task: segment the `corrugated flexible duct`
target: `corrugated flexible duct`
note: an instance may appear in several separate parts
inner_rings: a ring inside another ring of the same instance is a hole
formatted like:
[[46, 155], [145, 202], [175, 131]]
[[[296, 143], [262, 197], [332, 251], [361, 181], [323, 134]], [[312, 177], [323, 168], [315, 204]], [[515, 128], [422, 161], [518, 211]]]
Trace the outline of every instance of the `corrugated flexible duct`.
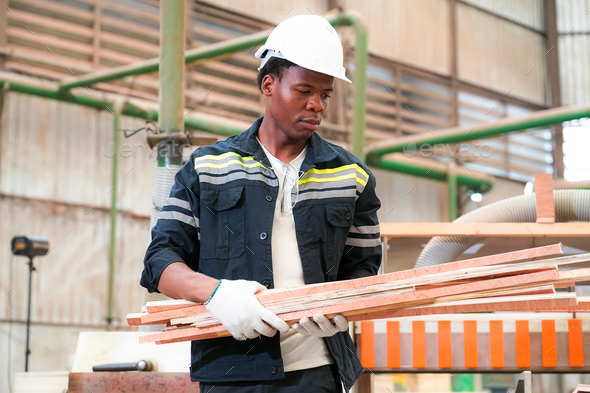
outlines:
[[[536, 222], [536, 203], [535, 194], [509, 198], [480, 208], [453, 221], [458, 223], [479, 222]], [[417, 268], [452, 262], [467, 249], [485, 238], [476, 237], [438, 236], [431, 239], [420, 255], [415, 266]], [[555, 217], [557, 222], [584, 221], [590, 221], [590, 190], [554, 190]]]
[[[150, 229], [154, 227], [158, 219], [161, 210], [164, 206], [174, 182], [175, 174], [180, 170], [181, 166], [177, 165], [170, 165], [167, 167], [156, 167], [156, 173], [153, 200], [153, 206], [150, 223]], [[170, 298], [160, 293], [155, 292], [150, 294], [146, 289], [144, 292], [144, 303], [155, 301], [171, 300]], [[165, 328], [165, 325], [160, 324], [156, 325], [145, 325], [139, 326], [138, 331], [143, 332], [151, 332], [155, 331], [160, 332]]]

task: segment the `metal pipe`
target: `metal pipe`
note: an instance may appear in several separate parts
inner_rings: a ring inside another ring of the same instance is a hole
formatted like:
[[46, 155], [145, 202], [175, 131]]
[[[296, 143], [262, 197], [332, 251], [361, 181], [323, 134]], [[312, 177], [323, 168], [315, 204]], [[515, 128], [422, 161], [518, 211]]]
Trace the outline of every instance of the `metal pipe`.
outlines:
[[[89, 94], [81, 93], [79, 94], [70, 92], [66, 95], [59, 94], [57, 87], [44, 87], [12, 79], [7, 73], [0, 72], [0, 82], [3, 83], [6, 90], [47, 98], [93, 108], [100, 110], [108, 110], [113, 107], [115, 101], [97, 98]], [[241, 133], [243, 129], [214, 122], [208, 119], [195, 116], [184, 118], [184, 125], [185, 129], [189, 129], [202, 131], [229, 137]], [[154, 121], [158, 120], [159, 114], [157, 110], [144, 109], [128, 101], [123, 104], [122, 115]]]
[[403, 152], [408, 145], [415, 143], [415, 149], [419, 150], [423, 145], [448, 144], [458, 143], [493, 137], [503, 134], [556, 124], [571, 120], [590, 116], [590, 103], [549, 109], [535, 112], [527, 116], [518, 118], [511, 117], [489, 124], [484, 124], [473, 127], [457, 127], [447, 130], [437, 131], [435, 135], [414, 136], [399, 138], [393, 141], [379, 142], [366, 146], [365, 151], [368, 157], [375, 157], [397, 152]]
[[448, 164], [447, 177], [448, 199], [448, 207], [449, 221], [452, 222], [458, 217], [457, 194], [458, 192], [457, 167], [456, 162], [452, 161]]
[[[184, 91], [185, 59], [184, 0], [161, 2], [160, 49], [159, 80], [160, 84], [159, 95], [159, 128], [168, 135], [181, 133], [184, 129]], [[168, 167], [172, 165], [182, 165], [182, 145], [174, 143], [159, 143], [158, 148], [158, 167]]]
[[[447, 171], [422, 165], [412, 164], [406, 162], [391, 160], [386, 160], [381, 157], [367, 156], [367, 165], [377, 168], [385, 170], [429, 179], [439, 181], [448, 181], [448, 175]], [[481, 192], [485, 192], [493, 187], [492, 181], [488, 179], [478, 177], [474, 175], [470, 175], [458, 173], [456, 179], [458, 185], [464, 185], [471, 189]]]
[[[7, 90], [73, 103], [102, 110], [107, 110], [107, 106], [112, 107], [113, 102], [99, 99], [89, 95], [71, 93], [65, 96], [59, 94], [56, 87], [52, 89], [12, 80], [6, 78], [6, 74], [0, 72], [0, 81], [5, 83]], [[423, 165], [412, 164], [405, 162], [399, 162], [392, 160], [386, 160], [381, 157], [367, 156], [366, 162], [370, 166], [386, 170], [439, 181], [447, 181], [447, 175], [444, 170], [432, 169]], [[242, 133], [243, 129], [215, 122], [208, 119], [193, 116], [184, 118], [185, 129], [199, 130], [228, 137]], [[457, 180], [458, 184], [467, 186], [471, 189], [485, 192], [492, 188], [493, 184], [490, 180], [464, 174], [457, 174]], [[122, 115], [158, 121], [158, 111], [143, 109], [126, 101], [122, 110]]]
[[353, 11], [348, 11], [344, 17], [345, 21], [355, 29], [355, 52], [354, 52], [355, 66], [353, 80], [354, 84], [353, 89], [353, 123], [351, 139], [352, 149], [352, 153], [364, 161], [365, 157], [364, 149], [365, 143], [367, 84], [368, 54], [367, 31], [358, 13]]
[[[366, 100], [368, 52], [367, 35], [366, 29], [358, 13], [354, 11], [338, 11], [325, 15], [326, 19], [335, 27], [340, 26], [352, 26], [355, 31], [355, 65], [354, 76], [353, 129], [351, 137], [353, 154], [364, 160], [364, 132], [365, 128]], [[95, 72], [77, 77], [67, 78], [60, 82], [59, 91], [63, 94], [75, 87], [84, 87], [101, 82], [107, 82], [129, 76], [151, 73], [159, 70], [160, 64], [159, 57], [140, 62]], [[255, 46], [265, 44], [269, 31], [262, 31], [257, 33], [189, 50], [184, 53], [184, 63], [188, 64], [204, 60], [209, 60], [229, 54], [253, 48]], [[174, 51], [181, 42], [184, 46], [184, 34], [180, 36], [180, 25], [184, 25], [184, 18], [178, 18], [179, 11], [175, 11], [176, 19], [170, 16], [172, 22], [170, 28], [161, 28], [162, 35], [161, 44], [162, 56], [167, 55], [170, 51]], [[164, 42], [165, 38], [164, 33], [169, 29], [176, 29], [176, 33], [165, 33], [174, 36], [176, 40]], [[163, 13], [167, 7], [164, 1], [162, 8]], [[176, 71], [185, 68], [177, 65]], [[162, 22], [165, 23], [166, 19], [163, 14]], [[174, 6], [178, 2], [172, 2]], [[161, 107], [159, 112], [163, 113]]]
[[[148, 74], [158, 71], [160, 66], [160, 59], [158, 57], [126, 65], [103, 70], [76, 77], [63, 79], [60, 83], [60, 91], [64, 92], [75, 87], [85, 87], [94, 84], [107, 82], [128, 76]], [[198, 48], [191, 49], [185, 52], [185, 64], [189, 64], [202, 60], [209, 60], [229, 54], [251, 49], [255, 46], [261, 45], [265, 43], [268, 36], [269, 30], [256, 33], [208, 45]], [[325, 17], [333, 26], [354, 25], [359, 22], [358, 14], [350, 11], [328, 13]]]
[[113, 133], [114, 153], [112, 167], [112, 186], [111, 191], [110, 226], [109, 260], [108, 283], [107, 310], [106, 323], [107, 321], [107, 329], [111, 326], [114, 320], [114, 290], [116, 247], [116, 227], [118, 211], [117, 208], [118, 184], [119, 159], [120, 137], [120, 120], [123, 107], [123, 102], [118, 102], [112, 105], [113, 119]]

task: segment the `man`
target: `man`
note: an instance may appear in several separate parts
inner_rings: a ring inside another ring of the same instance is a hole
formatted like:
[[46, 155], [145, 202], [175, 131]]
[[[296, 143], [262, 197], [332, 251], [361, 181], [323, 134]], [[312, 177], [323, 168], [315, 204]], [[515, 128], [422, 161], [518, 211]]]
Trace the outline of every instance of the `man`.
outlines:
[[348, 323], [343, 316], [336, 316], [332, 322], [320, 313], [302, 319], [291, 327], [256, 301], [255, 293], [270, 288], [286, 288], [307, 284], [357, 278], [376, 274], [382, 258], [377, 213], [381, 203], [375, 193], [375, 177], [359, 159], [340, 147], [327, 142], [315, 133], [327, 109], [335, 77], [346, 80], [341, 43], [336, 32], [324, 18], [317, 16], [297, 16], [279, 24], [255, 56], [262, 60], [258, 81], [261, 92], [267, 97], [265, 115], [240, 135], [197, 149], [176, 176], [170, 196], [152, 232], [152, 242], [147, 251], [141, 284], [151, 292], [158, 291], [170, 297], [202, 302], [233, 336], [192, 342], [191, 380], [201, 382], [201, 391], [232, 392], [341, 392], [343, 385], [347, 392], [363, 371], [348, 331]]

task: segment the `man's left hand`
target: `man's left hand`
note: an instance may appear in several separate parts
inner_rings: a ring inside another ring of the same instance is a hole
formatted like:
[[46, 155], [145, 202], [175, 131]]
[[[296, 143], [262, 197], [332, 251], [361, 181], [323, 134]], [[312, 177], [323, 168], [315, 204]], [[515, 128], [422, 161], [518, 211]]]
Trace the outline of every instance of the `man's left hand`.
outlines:
[[334, 325], [322, 314], [318, 313], [313, 316], [313, 320], [307, 317], [302, 318], [299, 322], [292, 325], [292, 328], [297, 332], [303, 335], [310, 335], [318, 337], [330, 337], [336, 334], [336, 333], [346, 331], [348, 328], [348, 323], [345, 317], [341, 315], [336, 315], [334, 318]]

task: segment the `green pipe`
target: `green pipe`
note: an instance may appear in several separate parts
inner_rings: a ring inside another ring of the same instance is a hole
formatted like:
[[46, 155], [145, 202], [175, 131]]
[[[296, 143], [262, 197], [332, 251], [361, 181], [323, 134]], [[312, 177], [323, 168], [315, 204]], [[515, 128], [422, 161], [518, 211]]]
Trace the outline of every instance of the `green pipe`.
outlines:
[[114, 318], [114, 292], [115, 270], [116, 246], [117, 201], [118, 189], [119, 154], [120, 140], [120, 121], [123, 103], [117, 103], [109, 108], [113, 113], [113, 134], [115, 153], [113, 157], [112, 170], [111, 204], [110, 213], [110, 234], [109, 257], [108, 286], [107, 311], [106, 321], [108, 329], [112, 325]]
[[452, 222], [458, 218], [458, 208], [457, 204], [458, 182], [456, 171], [456, 165], [453, 161], [449, 166], [447, 173], [448, 203], [449, 222]]
[[[141, 75], [155, 72], [159, 70], [160, 62], [159, 57], [135, 63], [86, 74], [81, 76], [63, 79], [60, 83], [60, 91], [66, 91], [75, 87], [86, 87], [98, 83], [102, 83], [120, 79], [127, 76]], [[252, 47], [264, 44], [268, 37], [268, 31], [262, 31], [260, 32], [228, 40], [189, 50], [185, 52], [185, 63], [188, 64], [203, 60], [209, 60], [229, 54], [251, 49]], [[357, 14], [349, 11], [331, 13], [325, 16], [333, 26], [354, 25], [359, 21]]]
[[[185, 57], [184, 0], [161, 2], [160, 50], [159, 79], [160, 84], [159, 95], [159, 128], [170, 134], [177, 134], [184, 131], [184, 95]], [[158, 167], [166, 167], [173, 165], [182, 166], [182, 148], [175, 144], [159, 143], [157, 147], [158, 151]]]
[[366, 121], [367, 81], [366, 69], [368, 65], [367, 33], [365, 27], [357, 18], [354, 25], [356, 35], [355, 52], [354, 94], [353, 111], [352, 153], [364, 161], [365, 159], [364, 149], [365, 143], [365, 136], [364, 132], [366, 127]]
[[[6, 78], [0, 72], [0, 82], [5, 83], [5, 89], [11, 91], [55, 100], [93, 108], [100, 110], [112, 110], [114, 104], [113, 101], [97, 98], [80, 94], [69, 93], [65, 95], [60, 94], [57, 88], [54, 89], [16, 81]], [[189, 117], [184, 119], [184, 126], [186, 129], [203, 131], [228, 137], [239, 134], [244, 130], [238, 128], [214, 122], [204, 118], [194, 117]], [[154, 121], [158, 121], [159, 116], [158, 111], [143, 109], [129, 102], [125, 102], [122, 109], [122, 115]]]
[[[391, 160], [386, 160], [380, 157], [368, 156], [367, 159], [367, 165], [376, 168], [385, 170], [429, 179], [439, 181], [448, 181], [448, 176], [447, 172], [439, 169], [430, 168], [426, 166]], [[461, 174], [456, 174], [456, 181], [457, 185], [464, 185], [473, 190], [479, 192], [485, 192], [493, 187], [493, 183], [489, 180], [480, 178], [476, 176]]]
[[[364, 160], [364, 138], [366, 106], [366, 98], [368, 54], [367, 33], [359, 14], [353, 11], [343, 11], [327, 14], [326, 18], [334, 27], [341, 26], [352, 26], [355, 30], [355, 68], [354, 75], [353, 130], [351, 138], [353, 154]], [[129, 76], [150, 73], [158, 71], [160, 66], [159, 57], [139, 62], [62, 80], [59, 89], [62, 94], [75, 87], [85, 87], [97, 83], [103, 83]], [[264, 44], [268, 36], [268, 31], [260, 32], [186, 51], [184, 57], [185, 65], [199, 61], [209, 60], [229, 54], [251, 49], [252, 47]], [[175, 14], [171, 13], [169, 17], [163, 16], [163, 24], [167, 20], [174, 21], [171, 27], [161, 28], [161, 32], [172, 31], [166, 36], [162, 33], [161, 49], [163, 57], [170, 52], [177, 50], [180, 43], [184, 44], [184, 33], [181, 38], [177, 33], [172, 33], [173, 29], [179, 31], [184, 19], [178, 17], [179, 11]], [[167, 36], [175, 36], [175, 40], [163, 42]], [[179, 63], [176, 70], [185, 69]], [[162, 6], [162, 13], [168, 7]], [[165, 113], [160, 107], [160, 113]], [[174, 124], [170, 124], [167, 129]]]
[[511, 118], [490, 124], [486, 124], [476, 127], [462, 127], [451, 133], [450, 132], [438, 131], [438, 135], [422, 138], [404, 138], [408, 142], [394, 143], [386, 146], [382, 146], [372, 149], [367, 152], [367, 156], [377, 157], [396, 152], [403, 152], [405, 147], [414, 142], [417, 150], [424, 145], [447, 144], [458, 143], [494, 137], [503, 134], [551, 125], [571, 120], [578, 119], [590, 116], [590, 104], [553, 108], [535, 112], [527, 117], [519, 118]]
[[[57, 89], [46, 88], [4, 79], [0, 77], [0, 81], [8, 82], [6, 88], [11, 91], [67, 102], [102, 110], [107, 110], [107, 106], [112, 109], [113, 102], [71, 93], [65, 96], [59, 94]], [[385, 160], [380, 157], [367, 156], [367, 164], [377, 168], [439, 181], [447, 181], [447, 175], [445, 171], [434, 169], [419, 165], [398, 162], [390, 160]], [[197, 117], [184, 118], [184, 125], [186, 130], [198, 130], [228, 137], [240, 134], [243, 130], [239, 128], [226, 125]], [[459, 174], [457, 178], [458, 184], [467, 186], [471, 189], [486, 193], [493, 185], [490, 181], [473, 176]], [[150, 110], [145, 110], [126, 102], [122, 109], [122, 114], [127, 116], [158, 121], [158, 111]]]
[[[354, 77], [353, 130], [351, 138], [353, 153], [363, 160], [364, 157], [364, 139], [366, 104], [366, 93], [367, 81], [366, 70], [368, 63], [368, 54], [367, 33], [358, 13], [351, 11], [343, 11], [326, 15], [327, 20], [335, 27], [340, 26], [352, 26], [355, 30], [355, 66]], [[158, 71], [160, 66], [159, 57], [132, 64], [62, 80], [59, 90], [62, 94], [75, 87], [85, 87], [97, 83], [103, 83], [129, 76], [150, 73]], [[268, 36], [268, 30], [186, 51], [184, 63], [186, 64], [212, 59], [229, 54], [251, 49], [252, 47], [264, 44]], [[184, 35], [180, 38], [177, 33], [171, 32], [167, 35], [177, 37], [170, 42], [164, 42], [166, 35], [162, 34], [162, 57], [177, 49], [180, 43], [184, 44]], [[169, 19], [178, 23], [172, 23], [172, 28], [161, 29], [162, 32], [175, 29], [179, 31], [183, 18], [174, 19], [171, 12]], [[177, 70], [185, 68], [177, 65]], [[168, 7], [161, 7], [163, 12]], [[163, 24], [167, 19], [163, 16]], [[164, 113], [161, 107], [159, 112]], [[174, 124], [170, 124], [166, 130]]]

